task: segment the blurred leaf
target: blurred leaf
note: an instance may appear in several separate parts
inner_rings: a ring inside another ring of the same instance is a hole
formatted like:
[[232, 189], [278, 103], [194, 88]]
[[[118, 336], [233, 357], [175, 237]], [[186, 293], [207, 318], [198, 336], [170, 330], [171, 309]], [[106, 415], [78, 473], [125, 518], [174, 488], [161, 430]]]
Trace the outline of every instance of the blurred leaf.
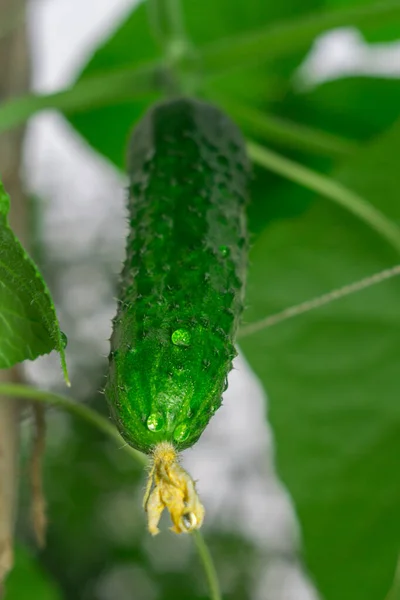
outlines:
[[[272, 221], [297, 217], [307, 210], [315, 200], [315, 195], [310, 194], [309, 190], [287, 180], [283, 177], [258, 166], [253, 165], [253, 177], [250, 187], [250, 202], [247, 211], [249, 230], [252, 236], [252, 243], [256, 238]], [[308, 160], [303, 163], [323, 171], [328, 171], [330, 163], [323, 163], [319, 160]]]
[[396, 19], [394, 22], [385, 24], [386, 25], [376, 29], [371, 30], [363, 31], [363, 34], [366, 40], [371, 43], [382, 42], [395, 42], [400, 40], [399, 25]]
[[[270, 89], [277, 86], [282, 88], [278, 95], [286, 94], [290, 83], [288, 78], [308, 49], [316, 35], [331, 27], [347, 24], [369, 24], [375, 27], [380, 20], [386, 22], [396, 17], [400, 19], [400, 6], [396, 3], [383, 3], [310, 16], [314, 10], [326, 6], [326, 0], [315, 0], [272, 3], [254, 0], [244, 3], [227, 0], [205, 0], [200, 4], [187, 0], [182, 3], [185, 22], [189, 37], [197, 47], [202, 48], [199, 57], [204, 79], [201, 85], [206, 92], [214, 89], [225, 93], [244, 92], [253, 105], [265, 104]], [[161, 79], [155, 87], [154, 96], [142, 99], [142, 101], [110, 100], [106, 107], [91, 108], [76, 115], [69, 112], [71, 122], [89, 142], [95, 148], [120, 167], [124, 165], [123, 156], [129, 132], [149, 104], [159, 96], [156, 90], [162, 84]], [[128, 17], [112, 36], [100, 46], [82, 72], [81, 78], [102, 74], [111, 69], [133, 68], [144, 61], [153, 61], [162, 57], [148, 26], [146, 5], [142, 2]], [[220, 71], [248, 65], [248, 61], [257, 63], [274, 59], [274, 70], [269, 65], [221, 75]], [[217, 75], [216, 79], [209, 80], [211, 73]], [[280, 82], [273, 82], [279, 73]], [[111, 121], [114, 127], [105, 127]]]
[[[290, 2], [272, 3], [261, 0], [252, 0], [248, 3], [237, 2], [233, 3], [229, 0], [205, 0], [199, 3], [186, 0], [182, 3], [186, 28], [190, 39], [197, 45], [201, 45], [218, 40], [222, 37], [232, 35], [251, 30], [283, 18], [301, 14], [323, 5], [323, 0], [294, 0]], [[144, 2], [134, 9], [124, 22], [96, 51], [88, 64], [84, 67], [80, 77], [83, 81], [87, 77], [104, 73], [109, 69], [133, 68], [139, 63], [161, 59], [161, 53], [149, 29], [146, 6]], [[110, 102], [106, 108], [92, 108], [77, 115], [69, 113], [70, 121], [95, 149], [102, 153], [119, 167], [124, 167], [124, 152], [130, 130], [149, 104], [158, 97], [156, 90], [154, 96], [141, 102], [131, 101]], [[231, 74], [220, 83], [223, 90], [232, 86], [236, 89], [260, 88], [260, 84], [266, 76], [260, 77], [260, 72], [254, 69], [249, 75], [241, 74], [241, 78]], [[105, 127], [106, 123], [113, 123], [112, 127]]]
[[[264, 26], [269, 26], [286, 21], [293, 21], [305, 14], [311, 14], [314, 10], [324, 6], [324, 0], [289, 0], [280, 3], [266, 2], [262, 0], [249, 0], [245, 2], [232, 2], [232, 0], [205, 0], [201, 3], [191, 2], [191, 0], [183, 0], [183, 11], [185, 20], [190, 37], [198, 47], [214, 42], [218, 43], [224, 38], [239, 36], [247, 34], [251, 37]], [[232, 67], [232, 63], [224, 66]], [[234, 39], [239, 40], [240, 36]]]
[[400, 80], [371, 77], [352, 77], [332, 81], [324, 83], [310, 90], [304, 92], [293, 89], [285, 96], [280, 98], [272, 105], [271, 110], [278, 115], [284, 116], [313, 127], [320, 128], [333, 134], [360, 141], [366, 141], [381, 133], [392, 125], [400, 116]]
[[7, 368], [26, 359], [34, 359], [40, 355], [46, 354], [55, 349], [60, 353], [61, 362], [66, 382], [69, 384], [64, 352], [65, 336], [60, 330], [54, 306], [48, 289], [36, 266], [27, 254], [9, 227], [7, 221], [7, 216], [10, 204], [9, 198], [0, 181], [0, 368]]
[[[270, 398], [270, 418], [274, 430], [278, 470], [294, 501], [303, 531], [306, 562], [325, 600], [382, 600], [391, 586], [396, 566], [400, 536], [400, 487], [397, 464], [400, 450], [399, 367], [400, 356], [399, 311], [400, 282], [396, 279], [385, 283], [244, 339], [241, 344], [250, 363], [263, 382]], [[289, 306], [362, 278], [399, 261], [399, 257], [358, 220], [321, 199], [296, 219], [273, 222], [258, 238], [251, 254], [251, 266], [248, 286], [246, 322], [252, 322]], [[398, 174], [398, 158], [400, 151], [400, 121], [391, 131], [355, 156], [338, 173], [339, 180], [370, 199], [389, 217], [398, 221], [400, 217]]]
[[21, 546], [17, 546], [15, 550], [15, 566], [7, 578], [5, 586], [6, 591], [5, 596], [5, 600], [61, 600], [62, 596], [60, 591], [49, 575], [41, 567], [34, 556], [25, 548]]
[[[391, 23], [389, 22], [384, 25], [367, 31], [367, 38], [371, 41], [384, 41], [398, 39], [400, 38], [399, 23]], [[327, 6], [340, 9], [348, 7], [350, 3], [354, 6], [364, 7], [366, 4], [375, 3], [376, 0], [326, 0]]]
[[289, 20], [278, 25], [261, 29], [263, 23], [259, 20], [258, 29], [240, 37], [223, 40], [207, 47], [202, 53], [203, 64], [206, 71], [218, 71], [222, 69], [236, 68], [269, 61], [307, 49], [315, 38], [324, 32], [337, 27], [349, 26], [360, 27], [370, 27], [374, 29], [382, 23], [400, 22], [400, 6], [399, 1], [393, 2], [381, 2], [343, 9], [344, 10], [327, 11], [302, 18]]

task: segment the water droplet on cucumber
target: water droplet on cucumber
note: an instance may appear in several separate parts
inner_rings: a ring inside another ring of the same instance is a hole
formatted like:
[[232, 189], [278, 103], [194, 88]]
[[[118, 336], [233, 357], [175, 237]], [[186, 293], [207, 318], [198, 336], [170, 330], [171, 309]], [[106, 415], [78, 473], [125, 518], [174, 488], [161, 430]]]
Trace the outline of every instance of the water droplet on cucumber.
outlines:
[[172, 334], [171, 339], [174, 345], [181, 346], [186, 346], [184, 347], [190, 346], [191, 341], [191, 337], [190, 332], [184, 329], [177, 329], [179, 330], [175, 330]]
[[226, 258], [227, 257], [230, 255], [230, 251], [229, 247], [225, 246], [220, 246], [219, 249], [219, 251], [222, 257]]
[[155, 432], [161, 431], [164, 425], [164, 420], [163, 416], [159, 413], [151, 413], [147, 419], [146, 425], [149, 430]]
[[173, 437], [176, 442], [182, 442], [186, 440], [188, 438], [189, 434], [189, 430], [187, 426], [188, 425], [182, 424], [176, 427], [174, 432]]

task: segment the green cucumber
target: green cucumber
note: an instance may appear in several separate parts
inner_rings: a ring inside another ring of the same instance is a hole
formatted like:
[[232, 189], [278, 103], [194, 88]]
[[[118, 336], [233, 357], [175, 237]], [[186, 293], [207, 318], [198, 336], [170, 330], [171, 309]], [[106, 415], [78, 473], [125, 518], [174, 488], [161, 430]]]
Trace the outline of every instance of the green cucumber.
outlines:
[[129, 232], [119, 294], [117, 315], [113, 321], [108, 377], [105, 391], [112, 415], [124, 439], [135, 448], [150, 455], [159, 443], [168, 443], [177, 451], [190, 447], [197, 441], [211, 417], [219, 407], [236, 352], [234, 344], [239, 320], [243, 307], [248, 241], [245, 215], [249, 168], [242, 137], [237, 127], [217, 107], [192, 99], [183, 98], [163, 102], [152, 107], [137, 125], [130, 140], [128, 168], [130, 178], [129, 211]]

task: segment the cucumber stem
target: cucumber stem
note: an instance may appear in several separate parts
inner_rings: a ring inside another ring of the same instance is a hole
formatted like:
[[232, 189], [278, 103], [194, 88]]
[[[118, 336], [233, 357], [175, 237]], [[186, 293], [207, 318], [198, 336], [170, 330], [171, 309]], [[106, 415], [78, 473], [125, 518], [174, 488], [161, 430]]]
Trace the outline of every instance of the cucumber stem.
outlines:
[[173, 97], [183, 95], [193, 95], [195, 90], [199, 85], [198, 77], [199, 67], [197, 54], [186, 32], [183, 13], [180, 0], [148, 0], [148, 13], [150, 28], [155, 39], [161, 48], [166, 67], [167, 75], [164, 82], [165, 91], [168, 96]]
[[168, 64], [173, 65], [181, 60], [186, 54], [190, 44], [186, 34], [180, 0], [149, 0], [148, 5], [148, 12], [151, 32], [152, 30], [154, 37], [159, 44], [163, 52], [164, 58]]

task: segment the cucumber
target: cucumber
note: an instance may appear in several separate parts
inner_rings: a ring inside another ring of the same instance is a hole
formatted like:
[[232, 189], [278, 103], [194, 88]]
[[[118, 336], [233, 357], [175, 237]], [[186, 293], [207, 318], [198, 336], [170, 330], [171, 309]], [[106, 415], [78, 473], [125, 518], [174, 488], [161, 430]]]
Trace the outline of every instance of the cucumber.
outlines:
[[[196, 442], [212, 416], [219, 407], [236, 352], [234, 342], [240, 316], [243, 309], [248, 243], [245, 213], [249, 175], [249, 165], [241, 134], [232, 121], [214, 106], [188, 97], [158, 103], [146, 113], [133, 132], [128, 151], [129, 193], [129, 233], [120, 287], [117, 314], [113, 322], [108, 378], [105, 391], [112, 415], [124, 439], [133, 447], [147, 454], [154, 454], [165, 467], [166, 454], [183, 450]], [[160, 459], [160, 447], [166, 451]]]

